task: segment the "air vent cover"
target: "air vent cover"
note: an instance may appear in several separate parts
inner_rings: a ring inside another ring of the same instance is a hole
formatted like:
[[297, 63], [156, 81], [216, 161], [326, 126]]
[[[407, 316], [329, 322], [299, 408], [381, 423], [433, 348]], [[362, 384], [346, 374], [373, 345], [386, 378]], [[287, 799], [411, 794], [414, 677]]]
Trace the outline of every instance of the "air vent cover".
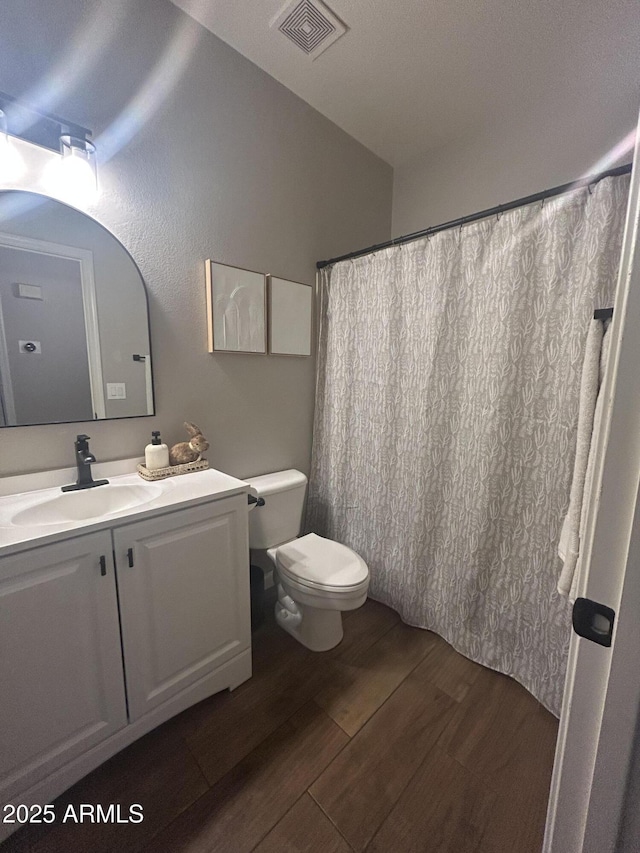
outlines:
[[278, 29], [292, 41], [308, 56], [312, 59], [316, 58], [347, 31], [346, 25], [323, 3], [318, 0], [296, 0], [287, 5], [273, 22], [271, 26]]

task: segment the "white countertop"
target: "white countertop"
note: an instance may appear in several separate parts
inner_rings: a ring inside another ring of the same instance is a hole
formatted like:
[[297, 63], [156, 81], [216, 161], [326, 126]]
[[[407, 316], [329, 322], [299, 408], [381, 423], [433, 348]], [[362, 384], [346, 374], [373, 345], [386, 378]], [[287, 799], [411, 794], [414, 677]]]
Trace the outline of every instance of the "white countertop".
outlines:
[[[93, 479], [109, 478], [109, 485], [96, 487], [98, 489], [108, 489], [112, 485], [135, 485], [138, 490], [148, 488], [151, 499], [142, 504], [88, 519], [40, 524], [14, 524], [12, 520], [21, 511], [28, 517], [28, 510], [61, 495], [60, 485], [75, 482], [75, 469], [65, 469], [20, 477], [5, 478], [5, 482], [0, 482], [0, 557], [67, 538], [71, 535], [79, 535], [130, 523], [178, 509], [196, 505], [204, 502], [247, 492], [250, 486], [241, 480], [212, 469], [175, 476], [148, 483], [136, 473], [120, 473], [123, 469], [135, 472], [136, 463], [141, 460], [133, 459], [93, 466]], [[7, 494], [7, 489], [26, 487], [24, 491]], [[78, 496], [78, 491], [66, 494]]]

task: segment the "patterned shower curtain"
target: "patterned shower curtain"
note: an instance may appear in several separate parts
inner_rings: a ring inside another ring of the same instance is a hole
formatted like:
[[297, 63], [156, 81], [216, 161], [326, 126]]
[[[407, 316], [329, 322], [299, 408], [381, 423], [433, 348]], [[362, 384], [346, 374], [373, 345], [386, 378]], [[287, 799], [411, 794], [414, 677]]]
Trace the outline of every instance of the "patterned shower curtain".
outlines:
[[320, 285], [320, 331], [317, 394], [307, 528], [353, 547], [368, 563], [371, 575], [370, 595], [398, 611], [405, 622], [435, 631], [468, 658], [514, 677], [555, 714], [560, 712], [570, 631], [570, 604], [555, 591], [560, 568], [556, 549], [569, 495], [575, 445], [581, 365], [588, 326], [595, 308], [613, 304], [629, 181], [627, 176], [603, 179], [597, 185], [408, 244], [333, 265], [323, 273]]

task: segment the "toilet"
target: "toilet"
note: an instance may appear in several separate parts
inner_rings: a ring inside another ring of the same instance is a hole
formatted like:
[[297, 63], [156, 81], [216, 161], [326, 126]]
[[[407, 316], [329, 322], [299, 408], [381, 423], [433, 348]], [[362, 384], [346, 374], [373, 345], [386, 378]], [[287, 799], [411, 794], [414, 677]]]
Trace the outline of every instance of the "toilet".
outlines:
[[246, 479], [255, 497], [264, 498], [264, 506], [254, 506], [249, 515], [249, 543], [252, 561], [267, 571], [273, 568], [278, 597], [275, 608], [276, 622], [302, 644], [313, 651], [325, 651], [337, 646], [343, 638], [342, 611], [357, 609], [365, 602], [369, 583], [369, 570], [363, 559], [348, 547], [312, 533], [299, 538], [307, 480], [304, 473], [291, 469]]

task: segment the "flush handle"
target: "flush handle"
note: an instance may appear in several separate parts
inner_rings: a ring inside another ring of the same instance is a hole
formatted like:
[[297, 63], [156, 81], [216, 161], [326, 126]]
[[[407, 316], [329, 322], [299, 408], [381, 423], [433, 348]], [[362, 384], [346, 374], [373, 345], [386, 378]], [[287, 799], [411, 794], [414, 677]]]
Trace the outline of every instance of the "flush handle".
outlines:
[[584, 598], [577, 598], [574, 604], [572, 616], [573, 629], [579, 636], [606, 647], [610, 647], [612, 642], [613, 627], [616, 615], [614, 610], [598, 602]]

